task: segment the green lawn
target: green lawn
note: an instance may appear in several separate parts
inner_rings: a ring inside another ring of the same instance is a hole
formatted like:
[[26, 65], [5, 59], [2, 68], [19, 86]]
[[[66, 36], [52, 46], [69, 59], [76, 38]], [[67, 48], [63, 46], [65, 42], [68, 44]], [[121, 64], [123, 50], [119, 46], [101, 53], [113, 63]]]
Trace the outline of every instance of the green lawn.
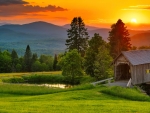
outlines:
[[[26, 86], [20, 87], [20, 85], [13, 85], [1, 84], [0, 87], [0, 113], [150, 113], [150, 102], [148, 101], [134, 101], [116, 96], [112, 96], [108, 94], [102, 92], [106, 91], [108, 87], [101, 86], [97, 87], [93, 87], [89, 85], [84, 85], [69, 89], [62, 89], [46, 88], [42, 88], [48, 91], [46, 92], [41, 95], [39, 95], [38, 91], [40, 92], [43, 90], [39, 87], [32, 88], [34, 87], [31, 86]], [[24, 92], [22, 94], [18, 93], [14, 93], [15, 91], [22, 92]], [[34, 92], [34, 96], [33, 93], [31, 95], [25, 92]], [[139, 94], [142, 95], [143, 97], [143, 94]], [[145, 96], [148, 98], [150, 97]], [[4, 87], [6, 88], [1, 88]], [[121, 89], [124, 90], [126, 89]]]

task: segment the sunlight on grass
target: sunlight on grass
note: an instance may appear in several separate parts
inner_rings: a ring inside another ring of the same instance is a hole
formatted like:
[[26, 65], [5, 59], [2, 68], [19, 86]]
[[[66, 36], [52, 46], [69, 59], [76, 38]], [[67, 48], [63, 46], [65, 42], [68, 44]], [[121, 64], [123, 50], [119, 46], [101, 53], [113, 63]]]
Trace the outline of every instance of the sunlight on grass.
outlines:
[[[101, 91], [108, 88], [109, 87], [101, 86], [94, 87], [90, 85], [83, 85], [81, 86], [77, 86], [68, 90], [60, 90], [59, 92], [57, 88], [56, 90], [57, 92], [48, 94], [29, 96], [31, 95], [20, 95], [4, 93], [0, 93], [0, 112], [3, 113], [31, 113], [82, 113], [149, 113], [150, 103], [150, 102], [134, 101], [128, 100], [115, 96], [108, 95], [103, 93], [101, 93]], [[31, 91], [33, 92], [36, 90], [39, 92], [43, 91], [32, 87], [30, 91]], [[20, 86], [14, 85], [16, 86], [12, 86], [12, 88], [21, 89], [21, 88]], [[21, 87], [28, 92], [29, 90], [24, 87]], [[4, 85], [4, 86], [0, 87], [0, 91], [2, 87], [8, 87]], [[56, 89], [48, 89], [47, 87], [47, 90], [54, 90]]]
[[50, 74], [54, 75], [57, 74], [61, 74], [61, 71], [52, 71], [50, 72], [32, 72], [28, 73], [30, 72], [22, 73], [0, 73], [0, 77], [3, 76], [18, 76], [27, 75], [36, 74], [45, 75], [49, 74], [52, 75]]

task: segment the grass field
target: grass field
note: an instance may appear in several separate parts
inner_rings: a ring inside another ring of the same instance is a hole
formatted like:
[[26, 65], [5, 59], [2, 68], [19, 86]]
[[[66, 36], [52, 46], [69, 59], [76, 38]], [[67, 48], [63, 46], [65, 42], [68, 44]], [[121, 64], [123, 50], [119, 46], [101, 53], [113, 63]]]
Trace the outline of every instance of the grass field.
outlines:
[[[41, 89], [41, 87], [36, 87], [26, 86], [22, 87], [14, 85], [9, 86], [3, 83], [0, 87], [0, 113], [149, 113], [150, 111], [150, 104], [149, 100], [145, 101], [133, 101], [129, 99], [122, 98], [118, 96], [114, 96], [103, 93], [101, 92], [108, 89], [107, 88], [107, 87], [102, 86], [96, 87], [94, 87], [90, 85], [84, 85], [69, 89], [61, 89], [45, 88]], [[43, 91], [47, 91], [41, 95], [38, 93]], [[27, 92], [34, 92], [34, 94], [35, 95], [26, 93]], [[144, 96], [144, 95], [140, 93], [140, 95]], [[5, 87], [4, 89], [1, 87]], [[13, 93], [16, 91], [17, 93]], [[138, 91], [135, 93], [139, 93]], [[146, 98], [150, 98], [148, 97], [146, 96]], [[23, 94], [18, 93], [20, 92]], [[121, 89], [124, 90], [126, 89]]]
[[[118, 87], [114, 87], [98, 86], [95, 87], [89, 84], [85, 84], [77, 86], [74, 87], [69, 89], [64, 89], [52, 88], [41, 86], [43, 87], [35, 86], [27, 86], [16, 84], [6, 84], [0, 83], [0, 113], [150, 113], [150, 97], [141, 93], [139, 90], [135, 89], [130, 89]], [[61, 74], [61, 72], [44, 72], [40, 73], [16, 73], [4, 74], [0, 74], [0, 78], [5, 76], [10, 77], [35, 74], [40, 74], [46, 75], [50, 74], [55, 75]], [[91, 79], [87, 77], [86, 79], [86, 77], [82, 79], [85, 83], [90, 81]]]

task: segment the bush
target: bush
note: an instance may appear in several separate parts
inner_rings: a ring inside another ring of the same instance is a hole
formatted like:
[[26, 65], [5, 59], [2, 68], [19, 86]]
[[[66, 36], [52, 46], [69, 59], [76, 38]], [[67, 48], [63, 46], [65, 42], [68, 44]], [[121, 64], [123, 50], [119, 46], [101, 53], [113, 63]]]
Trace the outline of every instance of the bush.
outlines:
[[[46, 83], [53, 84], [71, 84], [70, 80], [68, 80], [68, 78], [64, 76], [60, 75], [40, 75], [34, 74], [36, 75], [26, 75], [16, 78], [17, 77], [4, 79], [2, 81], [6, 83], [25, 83], [38, 84], [42, 84]], [[76, 84], [76, 85], [80, 83], [79, 79], [77, 78], [74, 79], [74, 84]]]
[[24, 83], [25, 82], [23, 78], [17, 77], [13, 77], [15, 78], [8, 78], [2, 79], [3, 82], [10, 83]]
[[49, 84], [57, 83], [64, 83], [64, 77], [61, 75], [38, 75], [34, 74], [36, 75], [24, 76], [22, 76], [23, 79], [29, 83], [39, 83], [37, 84], [42, 83], [51, 83]]
[[101, 90], [101, 92], [107, 94], [123, 98], [137, 101], [150, 101], [150, 100], [149, 96], [142, 94], [139, 89], [135, 88], [130, 89], [132, 88], [125, 88], [117, 86], [113, 86], [115, 87], [110, 87], [106, 89]]

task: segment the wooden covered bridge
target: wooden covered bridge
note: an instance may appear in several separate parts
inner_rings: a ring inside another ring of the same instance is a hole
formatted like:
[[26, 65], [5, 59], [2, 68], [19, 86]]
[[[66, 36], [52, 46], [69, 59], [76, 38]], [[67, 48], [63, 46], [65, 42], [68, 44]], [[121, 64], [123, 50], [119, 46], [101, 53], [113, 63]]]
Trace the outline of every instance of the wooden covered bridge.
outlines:
[[114, 69], [114, 75], [115, 81], [123, 80], [127, 80], [129, 81], [130, 79], [131, 84], [135, 85], [137, 84], [146, 83], [150, 82], [150, 50], [135, 50], [131, 51], [125, 51], [121, 52], [121, 54], [113, 61]]

